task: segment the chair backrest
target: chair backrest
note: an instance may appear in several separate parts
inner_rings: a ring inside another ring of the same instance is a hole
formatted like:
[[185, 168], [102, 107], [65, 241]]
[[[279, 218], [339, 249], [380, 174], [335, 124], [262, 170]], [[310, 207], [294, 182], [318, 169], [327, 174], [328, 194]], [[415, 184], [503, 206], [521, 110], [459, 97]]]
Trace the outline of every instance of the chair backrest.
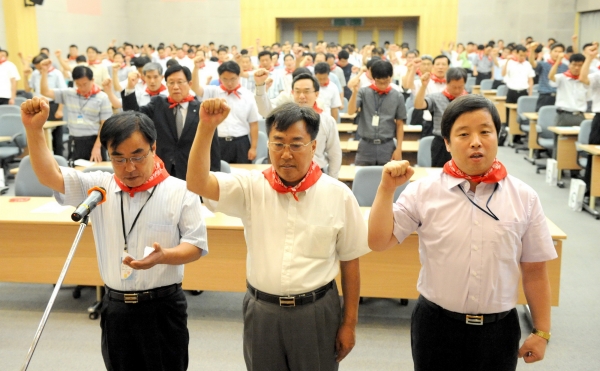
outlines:
[[343, 109], [339, 111], [341, 112], [339, 113], [347, 113], [348, 106], [349, 102], [347, 98], [344, 97], [343, 102]]
[[[352, 186], [352, 191], [356, 198], [360, 206], [368, 207], [372, 206], [376, 193], [378, 187], [380, 183], [383, 169], [383, 166], [366, 166], [356, 170], [355, 177]], [[408, 182], [397, 188], [394, 194], [394, 201], [398, 198], [401, 192], [405, 189], [408, 184]]]
[[431, 146], [434, 136], [428, 136], [420, 139], [419, 144], [417, 156], [417, 165], [420, 167], [432, 167]]
[[267, 134], [266, 127], [266, 120], [264, 119], [259, 119], [258, 122], [258, 126], [259, 132], [263, 132], [263, 133]]
[[225, 161], [221, 160], [220, 163], [220, 171], [224, 173], [231, 173], [231, 169], [229, 163]]
[[410, 125], [412, 116], [414, 109], [414, 107], [409, 107], [411, 108], [407, 108], [407, 114], [406, 125]]
[[493, 80], [491, 79], [485, 79], [480, 82], [480, 90], [482, 91], [487, 90], [491, 90], [493, 85]]
[[556, 110], [556, 106], [545, 106], [540, 108], [538, 115], [537, 125], [542, 131], [538, 130], [538, 138], [552, 139], [554, 138], [554, 134], [548, 130], [548, 127], [556, 125], [555, 124], [557, 114]]
[[2, 120], [2, 116], [4, 116], [6, 114], [16, 114], [20, 115], [20, 106], [14, 105], [0, 105], [0, 123]]
[[25, 130], [24, 126], [21, 120], [21, 114], [14, 114], [3, 114], [0, 120], [0, 136], [13, 136], [18, 134], [22, 134], [15, 138], [16, 145], [23, 149], [27, 144]]
[[465, 90], [470, 93], [472, 92], [472, 88], [475, 84], [476, 80], [476, 78], [472, 76], [469, 76], [465, 84]]
[[589, 144], [589, 138], [591, 130], [592, 124], [592, 120], [585, 120], [581, 122], [580, 126], [580, 130], [576, 144], [576, 146], [579, 144], [585, 145]]
[[412, 96], [410, 96], [405, 102], [405, 106], [407, 110], [412, 107], [414, 107], [414, 100]]
[[[52, 196], [53, 192], [50, 188], [42, 185], [39, 181], [32, 168], [29, 156], [25, 156], [21, 161], [19, 165], [19, 170], [15, 178], [15, 195], [18, 196], [41, 197], [47, 197]], [[68, 166], [67, 160], [61, 156], [54, 155], [54, 157], [60, 166]]]
[[534, 84], [532, 88], [533, 93], [534, 92], [537, 92], [539, 88], [539, 84]]
[[86, 168], [85, 168], [81, 171], [84, 173], [86, 173], [98, 171], [108, 172], [109, 173], [114, 174], [114, 170], [112, 166], [91, 166]]
[[27, 98], [25, 97], [17, 96], [15, 99], [15, 106], [20, 107], [21, 104], [25, 102], [26, 102]]
[[517, 114], [520, 115], [524, 113], [531, 112], [535, 112], [536, 110], [536, 106], [538, 98], [536, 97], [524, 96], [522, 96], [518, 98], [517, 105]]
[[266, 133], [259, 131], [258, 142], [256, 152], [256, 157], [253, 163], [257, 164], [258, 163], [262, 163], [268, 156], [268, 149], [267, 147], [268, 137]]
[[507, 95], [508, 89], [507, 85], [504, 84], [497, 87], [496, 96], [503, 97], [504, 97]]

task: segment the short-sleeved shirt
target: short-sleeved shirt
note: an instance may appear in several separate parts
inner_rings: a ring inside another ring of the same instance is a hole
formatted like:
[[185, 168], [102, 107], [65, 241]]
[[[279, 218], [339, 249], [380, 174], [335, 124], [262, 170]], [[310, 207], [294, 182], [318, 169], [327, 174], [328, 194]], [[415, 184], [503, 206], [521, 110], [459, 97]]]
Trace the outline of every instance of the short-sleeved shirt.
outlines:
[[252, 93], [243, 87], [238, 88], [239, 99], [235, 94], [229, 94], [217, 86], [205, 86], [203, 99], [218, 98], [222, 98], [226, 100], [231, 110], [227, 117], [217, 128], [219, 137], [238, 137], [250, 134], [250, 128], [249, 123], [256, 122], [260, 119], [254, 97]]
[[[65, 116], [68, 126], [70, 135], [77, 137], [86, 136], [98, 135], [100, 127], [100, 122], [108, 119], [112, 114], [112, 107], [107, 95], [102, 91], [95, 95], [91, 96], [87, 99], [77, 93], [76, 89], [70, 88], [65, 89], [54, 89], [55, 103], [64, 104], [65, 109]], [[79, 116], [81, 116], [83, 122], [79, 123]]]
[[[536, 64], [535, 72], [539, 78], [538, 81], [538, 92], [541, 94], [547, 94], [556, 93], [556, 87], [550, 86], [550, 80], [548, 79], [548, 75], [553, 65], [545, 61], [541, 61]], [[557, 73], [563, 73], [567, 71], [568, 67], [561, 63], [558, 67]]]
[[270, 185], [261, 172], [253, 171], [233, 174], [215, 173], [219, 184], [219, 202], [203, 198], [209, 209], [240, 218], [244, 226], [247, 251], [246, 273], [248, 282], [257, 289], [273, 295], [292, 295], [309, 292], [332, 281], [339, 274], [339, 262], [353, 260], [369, 252], [367, 240], [366, 224], [355, 197], [346, 185], [324, 174], [308, 189], [297, 194], [299, 201], [295, 200], [291, 193], [277, 193]]
[[[385, 139], [394, 138], [396, 133], [396, 120], [406, 120], [406, 108], [403, 96], [396, 89], [391, 89], [389, 93], [381, 95], [368, 87], [359, 89], [356, 104], [357, 108], [362, 108], [359, 114], [358, 127], [358, 133], [362, 138], [373, 139]], [[379, 126], [372, 126], [373, 117], [377, 114], [379, 117]]]
[[590, 91], [592, 100], [592, 112], [595, 112], [596, 114], [600, 114], [600, 73], [594, 73], [589, 76], [590, 85], [589, 86]]
[[327, 114], [331, 115], [331, 109], [338, 108], [342, 106], [340, 95], [340, 90], [338, 90], [337, 86], [330, 82], [327, 86], [320, 86], [317, 101], [318, 106]]
[[434, 93], [424, 97], [427, 104], [427, 110], [433, 118], [433, 126], [432, 133], [435, 135], [441, 136], [441, 122], [443, 114], [445, 110], [451, 101], [442, 93]]
[[[84, 173], [71, 168], [60, 167], [64, 178], [65, 194], [54, 192], [54, 196], [60, 204], [78, 206], [87, 196], [87, 190], [95, 186], [105, 187], [106, 191], [106, 202], [98, 206], [90, 213], [100, 273], [105, 284], [113, 289], [123, 291], [141, 291], [183, 282], [183, 265], [175, 265], [159, 264], [147, 270], [135, 270], [129, 279], [123, 280], [120, 273], [124, 239], [122, 230], [121, 199], [123, 203], [126, 231], [130, 231], [128, 237], [128, 253], [136, 259], [143, 259], [145, 246], [152, 247], [154, 242], [158, 242], [162, 248], [169, 249], [185, 242], [202, 249], [202, 256], [208, 253], [206, 229], [201, 213], [201, 206], [199, 196], [187, 190], [185, 182], [174, 177], [170, 177], [149, 190], [135, 193], [133, 198], [127, 193], [123, 193], [116, 183], [113, 174], [101, 171]], [[139, 217], [133, 229], [130, 228], [139, 212]], [[154, 194], [149, 198], [155, 187]]]
[[572, 112], [585, 112], [587, 109], [587, 98], [588, 86], [582, 83], [581, 81], [569, 78], [563, 74], [556, 74], [554, 82], [549, 83], [557, 88], [556, 100], [555, 104], [557, 108]]
[[12, 94], [11, 79], [14, 78], [16, 82], [21, 79], [18, 71], [16, 67], [13, 63], [9, 61], [4, 61], [0, 66], [0, 98], [8, 99], [12, 98]]
[[477, 69], [477, 72], [486, 73], [487, 73], [491, 72], [494, 65], [491, 57], [484, 55], [480, 56], [478, 55], [476, 59], [476, 63], [475, 65]]
[[509, 89], [518, 91], [525, 90], [529, 88], [529, 78], [535, 77], [535, 73], [531, 65], [527, 60], [521, 63], [513, 60], [508, 60], [507, 70], [504, 81]]
[[[68, 88], [63, 75], [59, 70], [55, 69], [48, 73], [48, 89], [64, 89]], [[29, 81], [29, 85], [33, 90], [34, 97], [35, 96], [41, 97], [41, 86], [40, 88], [41, 80], [41, 75], [39, 71], [35, 70], [30, 77]], [[47, 98], [51, 101], [53, 99]]]
[[[431, 95], [429, 94], [439, 93], [443, 92], [446, 88], [447, 84], [445, 83], [441, 83], [433, 81], [433, 79], [430, 79], [426, 88], [426, 93], [425, 91], [426, 96]], [[414, 97], [421, 88], [422, 82], [419, 78], [414, 81], [414, 85], [415, 89], [411, 92], [414, 100]], [[432, 121], [431, 113], [427, 109], [423, 113], [423, 119], [426, 121]]]

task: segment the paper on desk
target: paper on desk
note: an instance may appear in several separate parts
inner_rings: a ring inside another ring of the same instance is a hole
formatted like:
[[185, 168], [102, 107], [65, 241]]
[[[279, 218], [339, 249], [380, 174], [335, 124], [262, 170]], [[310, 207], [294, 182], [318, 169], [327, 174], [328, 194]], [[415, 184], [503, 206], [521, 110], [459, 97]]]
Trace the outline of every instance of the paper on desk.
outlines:
[[206, 218], [210, 218], [215, 216], [215, 214], [208, 209], [205, 205], [201, 205], [201, 212], [203, 217]]
[[85, 167], [85, 168], [93, 166], [96, 163], [82, 159], [79, 159], [74, 161], [74, 165], [77, 166]]
[[59, 205], [56, 201], [54, 201], [43, 205], [31, 211], [31, 213], [52, 213], [57, 214], [67, 210], [71, 208], [71, 206], [63, 206]]

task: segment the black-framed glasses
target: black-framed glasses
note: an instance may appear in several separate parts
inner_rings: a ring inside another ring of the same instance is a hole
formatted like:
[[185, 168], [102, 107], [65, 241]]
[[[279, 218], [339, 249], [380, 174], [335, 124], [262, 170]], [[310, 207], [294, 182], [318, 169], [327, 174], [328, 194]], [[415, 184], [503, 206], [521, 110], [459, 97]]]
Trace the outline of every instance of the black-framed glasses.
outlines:
[[145, 161], [145, 159], [150, 155], [148, 154], [152, 153], [152, 149], [149, 149], [149, 152], [145, 155], [143, 156], [126, 158], [122, 157], [111, 157], [110, 159], [113, 164], [117, 166], [122, 166], [126, 165], [128, 161], [132, 163], [133, 164], [140, 164]]

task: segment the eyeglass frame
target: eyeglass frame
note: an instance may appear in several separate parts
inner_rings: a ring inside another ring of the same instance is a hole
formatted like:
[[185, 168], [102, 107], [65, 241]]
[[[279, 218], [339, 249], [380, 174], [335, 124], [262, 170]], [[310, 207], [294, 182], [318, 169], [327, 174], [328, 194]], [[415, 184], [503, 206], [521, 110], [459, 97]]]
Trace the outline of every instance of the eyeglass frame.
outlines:
[[[116, 158], [111, 156], [110, 155], [110, 160], [113, 165], [120, 166], [126, 166], [129, 161], [132, 164], [139, 164], [143, 163], [152, 151], [152, 148], [150, 148], [147, 154], [143, 156], [137, 157], [128, 157], [130, 158], [123, 157], [118, 159], [120, 160], [124, 160], [124, 162], [115, 162]], [[134, 160], [136, 161], [138, 162], [134, 162]]]
[[[305, 144], [300, 143], [296, 142], [288, 144], [287, 143], [277, 142], [272, 142], [268, 141], [267, 143], [267, 147], [273, 151], [277, 153], [279, 153], [284, 152], [286, 147], [288, 147], [290, 152], [296, 152], [294, 153], [300, 152], [309, 145], [316, 140], [314, 139]], [[280, 150], [272, 149], [269, 144], [280, 144], [284, 147]], [[300, 145], [301, 147], [297, 150], [293, 150], [291, 146], [293, 145]]]
[[188, 81], [167, 81], [166, 84], [170, 87], [174, 87], [175, 85], [180, 86], [185, 86], [187, 84], [189, 85], [190, 82]]

